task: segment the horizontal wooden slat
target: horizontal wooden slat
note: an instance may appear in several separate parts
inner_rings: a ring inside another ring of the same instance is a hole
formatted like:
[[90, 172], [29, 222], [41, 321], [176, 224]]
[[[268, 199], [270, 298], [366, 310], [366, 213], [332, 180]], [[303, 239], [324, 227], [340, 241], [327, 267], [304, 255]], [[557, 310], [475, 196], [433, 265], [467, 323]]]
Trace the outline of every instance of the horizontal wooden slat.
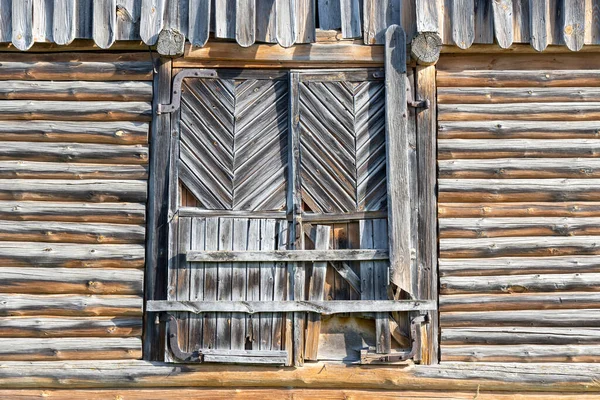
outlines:
[[[600, 140], [590, 139], [551, 140], [537, 139], [503, 139], [499, 140], [477, 139], [443, 139], [438, 141], [438, 156], [440, 160], [455, 159], [489, 159], [522, 157], [529, 158], [596, 158], [600, 156]], [[551, 164], [546, 166], [552, 168]]]
[[571, 293], [525, 293], [489, 294], [476, 294], [448, 295], [440, 296], [440, 311], [444, 312], [453, 311], [487, 311], [491, 312], [505, 310], [524, 310], [547, 309], [589, 309], [600, 308], [600, 293], [591, 292]]
[[233, 350], [211, 349], [201, 349], [204, 362], [221, 363], [252, 364], [261, 364], [284, 365], [289, 363], [288, 358], [289, 356], [287, 350]]
[[575, 256], [539, 257], [512, 257], [494, 258], [482, 260], [476, 259], [439, 259], [439, 268], [441, 276], [468, 276], [472, 275], [483, 276], [487, 275], [534, 274], [557, 273], [600, 272], [600, 258], [593, 256], [579, 255]]
[[[143, 165], [85, 164], [79, 163], [20, 161], [0, 161], [0, 179], [18, 178], [23, 179], [104, 179], [131, 180], [147, 179], [148, 173], [148, 167]], [[26, 152], [29, 154], [25, 158], [52, 158], [61, 159], [73, 157], [77, 162], [79, 157], [93, 157], [95, 162], [110, 162], [110, 159], [102, 159], [101, 155], [87, 154], [68, 154], [71, 145], [64, 146], [65, 154], [61, 155], [58, 150], [55, 154]], [[127, 161], [137, 162], [141, 159], [135, 157], [147, 158], [147, 154], [141, 154], [136, 150], [135, 155]], [[0, 150], [0, 159], [10, 158]], [[0, 149], [4, 149], [7, 142], [0, 144]], [[95, 145], [81, 145], [91, 147]], [[122, 155], [127, 158], [127, 153]], [[28, 143], [32, 147], [38, 147]]]
[[141, 203], [76, 203], [66, 202], [54, 203], [50, 202], [18, 201], [0, 201], [0, 219], [4, 220], [21, 221], [44, 221], [67, 222], [95, 222], [125, 224], [143, 224], [145, 221], [145, 205]]
[[188, 251], [186, 257], [187, 261], [194, 262], [262, 262], [280, 261], [293, 262], [305, 261], [309, 262], [322, 261], [356, 261], [387, 260], [389, 256], [387, 249], [347, 249], [345, 250], [300, 250], [250, 251]]
[[148, 143], [149, 126], [148, 122], [126, 121], [104, 121], [100, 122], [88, 121], [0, 121], [0, 140], [5, 141], [40, 142], [96, 143], [119, 144], [144, 144]]
[[178, 215], [181, 217], [200, 217], [207, 218], [211, 217], [234, 218], [268, 219], [286, 219], [288, 214], [284, 211], [267, 211], [227, 210], [210, 210], [193, 207], [182, 207], [178, 209]]
[[[498, 159], [454, 160], [438, 160], [439, 176], [443, 178], [453, 178], [457, 179], [464, 178], [513, 178], [522, 179], [535, 178], [539, 179], [550, 178], [600, 178], [600, 158], [541, 158], [521, 159], [499, 158]], [[527, 154], [528, 149], [522, 153]]]
[[26, 339], [0, 339], [0, 360], [4, 361], [9, 360], [17, 361], [24, 360], [90, 360], [133, 359], [141, 358], [141, 338], [60, 338], [46, 339], [28, 338]]
[[558, 123], [550, 121], [519, 121], [491, 120], [489, 121], [448, 121], [440, 122], [438, 126], [438, 139], [456, 139], [460, 138], [469, 139], [516, 139], [520, 138], [527, 139], [596, 139], [600, 138], [600, 130], [596, 121], [562, 121]]
[[44, 242], [55, 243], [86, 243], [93, 244], [97, 243], [118, 244], [136, 243], [143, 244], [145, 236], [145, 227], [141, 225], [109, 224], [99, 223], [57, 222], [27, 221], [8, 221], [0, 220], [0, 241]]
[[439, 202], [511, 202], [538, 201], [542, 202], [555, 201], [600, 201], [600, 180], [596, 179], [439, 179]]
[[42, 294], [107, 294], [140, 295], [143, 290], [143, 271], [138, 269], [95, 269], [63, 268], [30, 268], [24, 267], [18, 268], [6, 267], [0, 269], [0, 293]]
[[538, 274], [522, 275], [490, 276], [474, 277], [470, 276], [464, 277], [459, 276], [453, 277], [442, 277], [440, 280], [440, 293], [444, 295], [452, 294], [495, 293], [516, 293], [539, 292], [582, 291], [589, 291], [593, 292], [600, 291], [600, 274], [596, 273], [576, 273], [574, 274], [558, 274], [542, 275]]
[[[444, 55], [435, 66], [440, 71], [461, 71], [468, 72], [474, 70], [514, 70], [516, 75], [522, 70], [554, 70], [558, 68], [565, 70], [596, 70], [600, 68], [600, 58], [598, 53], [571, 52], [564, 46], [549, 46], [543, 54], [527, 45], [513, 46], [508, 51], [511, 55], [507, 54], [507, 50], [497, 46], [481, 45], [474, 45], [468, 50], [463, 50], [453, 46], [443, 46]], [[556, 50], [561, 51], [566, 50], [562, 54], [558, 54]], [[476, 54], [468, 54], [469, 51]]]
[[155, 312], [166, 311], [175, 311], [199, 313], [208, 312], [237, 312], [250, 314], [264, 312], [314, 312], [325, 315], [344, 313], [357, 313], [403, 311], [430, 310], [436, 309], [436, 303], [432, 301], [390, 300], [332, 300], [328, 301], [206, 301], [196, 302], [174, 301], [147, 301], [147, 311]]
[[600, 217], [600, 202], [531, 202], [529, 203], [482, 203], [478, 204], [472, 203], [438, 203], [438, 214], [439, 218], [504, 217]]
[[500, 103], [550, 102], [600, 102], [600, 88], [586, 87], [552, 88], [528, 87], [512, 88], [464, 87], [440, 87], [438, 90], [438, 104], [463, 103], [481, 104]]
[[[44, 243], [10, 242], [0, 242], [0, 266], [5, 267], [52, 267], [75, 268], [143, 268], [144, 264], [145, 250], [143, 245], [119, 244], [91, 245], [82, 244]], [[51, 271], [46, 271], [51, 275]]]
[[42, 161], [77, 162], [107, 164], [148, 164], [148, 147], [141, 145], [123, 145], [80, 143], [51, 143], [21, 142], [11, 141], [9, 142], [3, 142], [0, 147], [0, 160], [13, 160]]
[[471, 239], [440, 239], [440, 258], [457, 258], [468, 257], [476, 258], [520, 256], [548, 256], [571, 255], [595, 255], [600, 254], [600, 237], [592, 236], [579, 236], [575, 237], [523, 237], [501, 238]]
[[142, 330], [142, 318], [138, 317], [117, 317], [113, 316], [105, 317], [53, 317], [37, 316], [35, 317], [0, 317], [0, 337], [11, 338], [44, 338], [67, 337], [124, 337], [141, 336]]
[[22, 62], [18, 61], [4, 61], [0, 63], [0, 80], [49, 80], [62, 81], [79, 80], [102, 81], [143, 80], [152, 80], [152, 63], [149, 61], [119, 61], [115, 62], [103, 61], [89, 61], [83, 62], [75, 61], [71, 62], [65, 61], [41, 61], [41, 58], [39, 62], [31, 61]]
[[[494, 119], [503, 120], [556, 121], [594, 121], [600, 119], [600, 103], [594, 102], [587, 103], [567, 102], [558, 102], [554, 103], [517, 103], [495, 104], [438, 104], [438, 121], [465, 121], [488, 120]], [[2, 110], [0, 102], [0, 116]]]
[[491, 312], [487, 311], [473, 312], [444, 312], [440, 313], [442, 330], [448, 327], [517, 326], [524, 326], [531, 327], [535, 326], [544, 327], [600, 327], [600, 310], [596, 309], [566, 309], [562, 310], [531, 310], [497, 311]]
[[439, 228], [440, 238], [480, 238], [503, 237], [534, 236], [563, 236], [586, 235], [600, 235], [600, 218], [562, 218], [552, 217], [532, 218], [522, 217], [520, 218], [443, 218], [439, 220]]
[[80, 101], [74, 102], [62, 101], [4, 100], [0, 100], [0, 119], [7, 120], [58, 120], [85, 121], [120, 120], [125, 121], [150, 121], [152, 117], [152, 110], [150, 102], [118, 102], [96, 101]]
[[437, 70], [437, 87], [444, 87], [537, 87], [595, 87], [600, 86], [600, 72], [596, 70], [485, 70], [452, 71]]
[[107, 101], [143, 101], [148, 102], [152, 100], [152, 82], [124, 81], [105, 82], [75, 81], [67, 82], [45, 81], [20, 81], [12, 80], [10, 81], [0, 81], [0, 100], [91, 100], [98, 101], [102, 100]]
[[483, 346], [460, 346], [442, 345], [440, 351], [442, 361], [470, 361], [493, 362], [600, 362], [600, 345], [537, 345]]
[[106, 202], [146, 202], [147, 182], [143, 180], [54, 180], [0, 179], [0, 200], [20, 200], [67, 201]]
[[0, 316], [118, 316], [141, 316], [143, 312], [143, 297], [126, 295], [74, 295], [70, 294], [62, 295], [39, 295], [9, 294], [1, 293], [0, 298]]
[[[476, 327], [474, 328], [449, 328], [442, 330], [441, 336], [444, 344], [449, 345], [478, 344], [508, 345], [531, 344], [566, 345], [575, 344], [600, 344], [600, 329], [586, 328], [562, 328], [516, 327], [498, 328]], [[556, 351], [561, 351], [558, 347]]]

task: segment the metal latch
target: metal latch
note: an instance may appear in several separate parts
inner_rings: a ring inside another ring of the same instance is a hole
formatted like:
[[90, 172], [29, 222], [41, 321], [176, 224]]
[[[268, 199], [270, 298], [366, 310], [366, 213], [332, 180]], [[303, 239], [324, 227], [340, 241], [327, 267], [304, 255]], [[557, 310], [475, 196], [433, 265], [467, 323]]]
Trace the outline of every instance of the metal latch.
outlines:
[[409, 107], [428, 109], [430, 108], [430, 103], [429, 99], [423, 100], [415, 100], [414, 95], [412, 90], [412, 86], [407, 76], [406, 78], [407, 96], [407, 103]]

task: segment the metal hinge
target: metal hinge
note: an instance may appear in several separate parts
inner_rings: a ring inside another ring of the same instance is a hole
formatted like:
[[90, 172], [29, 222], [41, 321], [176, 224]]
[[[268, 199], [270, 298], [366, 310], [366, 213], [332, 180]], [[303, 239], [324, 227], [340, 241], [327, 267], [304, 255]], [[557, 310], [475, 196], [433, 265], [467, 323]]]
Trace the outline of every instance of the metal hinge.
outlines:
[[172, 96], [170, 104], [158, 104], [156, 110], [157, 114], [172, 113], [180, 108], [182, 85], [183, 79], [188, 78], [215, 78], [218, 76], [216, 70], [204, 69], [186, 69], [177, 74], [173, 80], [172, 87]]
[[203, 362], [203, 356], [201, 351], [186, 352], [181, 349], [179, 345], [177, 333], [178, 329], [177, 319], [173, 315], [169, 314], [165, 314], [159, 319], [167, 324], [168, 346], [171, 353], [175, 360], [181, 362]]

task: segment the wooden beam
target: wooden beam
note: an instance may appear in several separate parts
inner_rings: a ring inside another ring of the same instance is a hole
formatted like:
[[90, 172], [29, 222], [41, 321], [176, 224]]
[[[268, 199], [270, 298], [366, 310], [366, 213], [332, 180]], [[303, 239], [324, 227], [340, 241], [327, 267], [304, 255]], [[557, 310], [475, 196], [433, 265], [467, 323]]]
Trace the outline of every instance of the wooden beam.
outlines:
[[347, 261], [382, 260], [388, 260], [388, 251], [385, 249], [346, 249], [342, 250], [283, 250], [261, 251], [188, 251], [186, 258], [188, 262], [272, 262], [276, 261], [295, 262]]

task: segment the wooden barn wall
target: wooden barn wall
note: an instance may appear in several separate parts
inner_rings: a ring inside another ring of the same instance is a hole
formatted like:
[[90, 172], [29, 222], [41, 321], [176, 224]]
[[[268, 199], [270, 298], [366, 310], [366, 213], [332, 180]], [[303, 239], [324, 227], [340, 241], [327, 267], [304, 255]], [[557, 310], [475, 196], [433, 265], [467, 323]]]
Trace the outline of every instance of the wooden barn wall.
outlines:
[[141, 358], [145, 224], [148, 166], [148, 131], [151, 118], [152, 66], [148, 55], [102, 54], [86, 55], [64, 53], [60, 54], [0, 54], [0, 360], [120, 359]]
[[600, 79], [598, 55], [523, 55], [495, 56], [485, 55], [443, 57], [438, 64], [438, 128], [441, 348], [441, 361], [568, 362], [600, 362], [600, 257], [600, 181], [599, 177]]

